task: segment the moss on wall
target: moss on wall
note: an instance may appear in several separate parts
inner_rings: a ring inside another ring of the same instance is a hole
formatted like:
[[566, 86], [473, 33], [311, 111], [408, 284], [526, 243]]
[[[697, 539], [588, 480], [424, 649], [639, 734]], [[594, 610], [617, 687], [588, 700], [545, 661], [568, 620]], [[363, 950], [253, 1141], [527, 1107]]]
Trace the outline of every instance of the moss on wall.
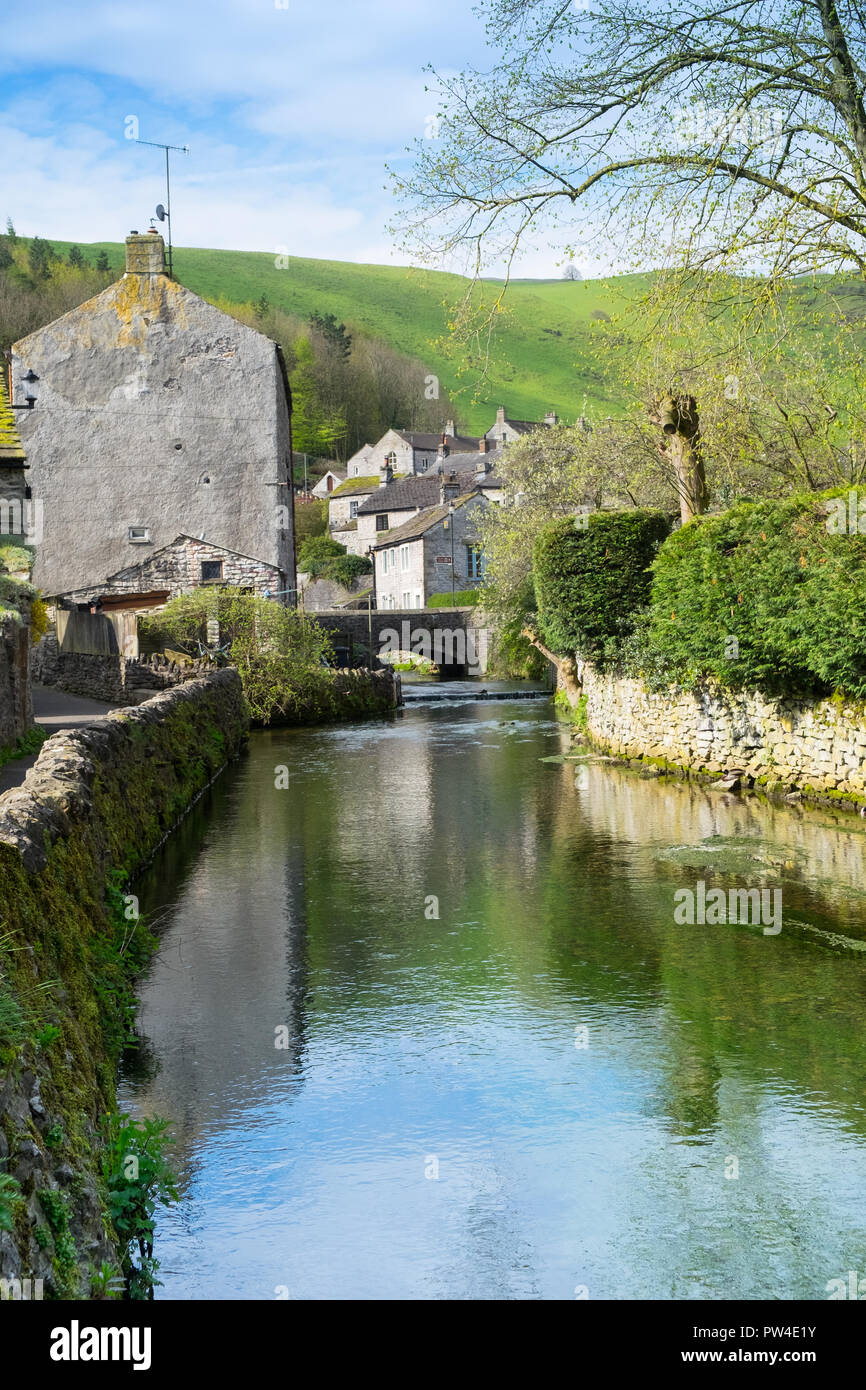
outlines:
[[22, 787], [0, 798], [0, 1169], [15, 1178], [20, 1193], [8, 1202], [12, 1230], [0, 1231], [0, 1278], [43, 1278], [47, 1297], [89, 1297], [106, 1266], [120, 1269], [120, 1256], [106, 1211], [101, 1162], [104, 1118], [115, 1110], [115, 1069], [134, 1016], [134, 980], [152, 945], [144, 924], [124, 912], [124, 884], [143, 864], [221, 768], [244, 745], [247, 723], [239, 677], [230, 670], [168, 691], [135, 709], [115, 712], [104, 724], [50, 738]]

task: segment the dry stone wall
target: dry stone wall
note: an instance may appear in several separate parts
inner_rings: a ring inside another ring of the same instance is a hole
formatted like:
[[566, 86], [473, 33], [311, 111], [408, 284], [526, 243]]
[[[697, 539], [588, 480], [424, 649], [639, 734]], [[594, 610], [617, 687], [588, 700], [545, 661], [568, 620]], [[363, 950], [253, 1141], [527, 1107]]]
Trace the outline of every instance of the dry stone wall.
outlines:
[[735, 772], [769, 789], [866, 803], [866, 709], [861, 703], [839, 700], [770, 699], [756, 692], [732, 692], [706, 686], [690, 691], [651, 692], [640, 681], [601, 674], [585, 663], [579, 672], [586, 701], [587, 730], [594, 741], [616, 756], [645, 759], [718, 777]]
[[0, 1172], [14, 1181], [13, 1195], [5, 1194], [9, 1229], [0, 1229], [0, 1280], [31, 1280], [31, 1297], [92, 1297], [94, 1276], [105, 1264], [117, 1271], [121, 1257], [104, 1205], [102, 1120], [116, 1108], [115, 1068], [126, 1024], [122, 989], [130, 924], [112, 915], [110, 886], [136, 873], [222, 768], [243, 747], [248, 722], [238, 673], [227, 669], [160, 694], [135, 709], [118, 710], [96, 725], [53, 735], [21, 786], [0, 796], [0, 1001]]

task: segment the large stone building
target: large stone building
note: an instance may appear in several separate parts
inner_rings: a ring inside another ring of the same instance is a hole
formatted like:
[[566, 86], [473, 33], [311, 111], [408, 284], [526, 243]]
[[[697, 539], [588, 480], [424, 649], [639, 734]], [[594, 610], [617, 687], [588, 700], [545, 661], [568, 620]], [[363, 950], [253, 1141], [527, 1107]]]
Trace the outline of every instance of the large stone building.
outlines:
[[272, 341], [209, 304], [165, 275], [163, 239], [154, 233], [131, 234], [126, 241], [126, 274], [96, 297], [13, 345], [12, 399], [36, 398], [32, 409], [20, 412], [20, 429], [31, 467], [29, 481], [45, 518], [33, 581], [49, 596], [86, 588], [99, 593], [108, 577], [141, 563], [183, 535], [260, 563], [263, 582], [282, 591], [294, 589], [293, 498], [287, 467], [291, 454], [291, 396], [281, 352]]

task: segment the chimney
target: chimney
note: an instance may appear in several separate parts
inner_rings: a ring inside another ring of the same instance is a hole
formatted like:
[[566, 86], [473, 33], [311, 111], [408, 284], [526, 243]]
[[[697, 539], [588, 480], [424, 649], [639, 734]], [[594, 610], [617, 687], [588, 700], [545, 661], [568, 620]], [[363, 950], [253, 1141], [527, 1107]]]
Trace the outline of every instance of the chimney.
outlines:
[[134, 230], [126, 239], [126, 273], [152, 275], [165, 273], [165, 248], [162, 236], [151, 233], [140, 234]]
[[489, 452], [490, 442], [486, 436], [479, 439], [479, 453], [486, 454]]
[[445, 435], [443, 436], [439, 446], [437, 454], [437, 463], [441, 464], [444, 459], [451, 452]]
[[497, 424], [502, 425], [505, 423], [505, 408], [501, 406], [497, 408], [497, 415], [496, 420]]
[[379, 466], [379, 487], [385, 487], [393, 481], [393, 469], [387, 457], [386, 456], [384, 463]]
[[553, 409], [549, 410], [544, 419], [544, 423], [549, 426], [554, 426], [559, 423], [558, 416]]
[[455, 423], [453, 419], [451, 419], [446, 421], [444, 433], [444, 437], [456, 438], [456, 434]]
[[460, 495], [460, 485], [456, 473], [442, 474], [440, 481], [440, 506], [448, 502], [453, 500]]

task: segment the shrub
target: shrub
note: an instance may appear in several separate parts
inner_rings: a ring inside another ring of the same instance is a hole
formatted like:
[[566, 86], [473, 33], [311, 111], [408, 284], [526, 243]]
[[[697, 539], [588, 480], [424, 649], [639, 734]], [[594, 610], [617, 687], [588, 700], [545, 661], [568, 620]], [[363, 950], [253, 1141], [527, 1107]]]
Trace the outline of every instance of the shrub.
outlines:
[[331, 656], [330, 639], [317, 623], [305, 621], [302, 614], [273, 600], [267, 600], [232, 589], [202, 588], [175, 598], [149, 622], [140, 624], [149, 641], [168, 642], [184, 653], [196, 655], [205, 648], [209, 620], [218, 622], [222, 649], [239, 672], [252, 718], [260, 723], [269, 723], [275, 714], [284, 714], [305, 706], [311, 686], [319, 681], [323, 665]]
[[534, 576], [540, 634], [551, 649], [561, 656], [576, 653], [603, 666], [615, 659], [618, 646], [631, 632], [635, 616], [648, 603], [651, 578], [649, 568], [670, 528], [668, 517], [657, 511], [590, 512], [583, 527], [572, 517], [556, 520], [540, 532], [534, 548]]
[[670, 537], [654, 562], [649, 630], [649, 650], [663, 658], [671, 675], [685, 685], [708, 676], [731, 688], [757, 688], [769, 693], [825, 694], [836, 689], [856, 698], [866, 697], [866, 534], [832, 534], [828, 527], [828, 502], [839, 490], [831, 493], [743, 503], [721, 516], [697, 518]]
[[320, 534], [305, 539], [299, 548], [297, 558], [298, 570], [310, 574], [314, 579], [318, 574], [318, 567], [322, 564], [337, 557], [345, 557], [347, 553], [345, 547], [326, 535]]
[[372, 563], [365, 557], [349, 554], [342, 545], [326, 536], [315, 536], [304, 542], [298, 554], [298, 570], [310, 574], [312, 579], [329, 579], [348, 589], [359, 576], [372, 573]]

